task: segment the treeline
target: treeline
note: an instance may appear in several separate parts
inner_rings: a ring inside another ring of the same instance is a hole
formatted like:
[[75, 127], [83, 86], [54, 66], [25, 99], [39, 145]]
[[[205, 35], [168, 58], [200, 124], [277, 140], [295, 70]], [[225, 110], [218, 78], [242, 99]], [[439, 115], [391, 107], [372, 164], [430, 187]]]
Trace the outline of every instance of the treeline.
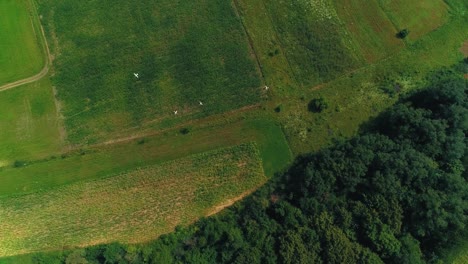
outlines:
[[365, 127], [360, 135], [350, 140], [338, 142], [331, 147], [298, 159], [288, 171], [277, 177], [250, 197], [217, 215], [200, 221], [189, 228], [181, 228], [148, 244], [127, 246], [118, 244], [103, 245], [90, 248], [50, 254], [38, 254], [33, 257], [35, 263], [311, 263], [440, 263], [439, 252], [461, 234], [468, 222], [468, 187], [464, 161], [467, 147], [466, 134], [468, 127], [468, 117], [467, 82], [452, 71], [446, 70], [433, 75], [430, 87], [408, 95]]

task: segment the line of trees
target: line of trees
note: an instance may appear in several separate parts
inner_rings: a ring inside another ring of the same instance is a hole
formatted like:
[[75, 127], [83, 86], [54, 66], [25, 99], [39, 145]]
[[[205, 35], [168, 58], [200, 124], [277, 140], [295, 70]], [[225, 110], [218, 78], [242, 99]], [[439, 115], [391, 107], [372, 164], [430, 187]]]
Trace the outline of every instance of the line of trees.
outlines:
[[117, 244], [104, 245], [60, 253], [34, 255], [35, 263], [409, 263], [440, 263], [439, 252], [461, 234], [468, 221], [468, 177], [463, 162], [467, 148], [466, 133], [468, 129], [468, 117], [467, 82], [449, 69], [433, 75], [430, 87], [407, 96], [364, 128], [361, 134], [350, 140], [340, 142], [319, 152], [298, 158], [288, 171], [274, 179], [250, 197], [217, 215], [202, 220], [187, 228], [179, 228], [173, 233], [147, 244], [129, 246]]

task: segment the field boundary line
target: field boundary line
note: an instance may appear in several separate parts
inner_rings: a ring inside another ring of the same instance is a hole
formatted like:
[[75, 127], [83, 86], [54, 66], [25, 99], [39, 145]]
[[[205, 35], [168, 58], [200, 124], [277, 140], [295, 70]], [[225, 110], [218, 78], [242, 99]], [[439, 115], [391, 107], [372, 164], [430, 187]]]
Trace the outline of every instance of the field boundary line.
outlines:
[[249, 48], [251, 51], [254, 57], [259, 71], [264, 84], [265, 84], [266, 78], [265, 80], [265, 75], [263, 71], [262, 64], [261, 64], [259, 59], [258, 54], [254, 46], [253, 41], [241, 16], [240, 9], [238, 4], [238, 0], [233, 0], [233, 8], [236, 15], [239, 19], [242, 26], [243, 30], [246, 35], [249, 46]]
[[49, 71], [50, 66], [52, 61], [49, 48], [45, 34], [45, 32], [42, 25], [38, 19], [37, 10], [32, 0], [29, 0], [33, 10], [30, 11], [33, 13], [31, 19], [34, 26], [34, 21], [32, 21], [35, 17], [38, 21], [37, 22], [40, 29], [43, 47], [43, 52], [45, 56], [45, 64], [43, 68], [42, 68], [40, 72], [32, 76], [19, 80], [0, 86], [0, 92], [2, 92], [19, 86], [37, 81], [41, 79], [46, 76]]
[[289, 59], [287, 55], [287, 53], [285, 53], [284, 45], [280, 37], [279, 36], [276, 26], [266, 5], [264, 1], [265, 0], [259, 0], [262, 4], [265, 10], [266, 16], [267, 16], [270, 23], [276, 39], [278, 41], [278, 45], [281, 51], [281, 52], [284, 56], [286, 62], [293, 78], [296, 84], [297, 85], [301, 87], [301, 88], [304, 87], [303, 83], [298, 80], [298, 78], [297, 74], [294, 70]]
[[199, 119], [191, 120], [174, 126], [169, 128], [158, 130], [151, 130], [147, 132], [143, 133], [126, 136], [108, 140], [94, 144], [86, 145], [78, 145], [70, 146], [69, 151], [78, 150], [84, 147], [89, 148], [93, 148], [113, 145], [147, 137], [153, 136], [169, 131], [182, 128], [186, 126], [191, 124], [198, 123], [217, 117], [215, 120], [219, 120], [219, 116], [220, 117], [224, 115], [229, 115], [236, 114], [252, 110], [253, 109], [261, 107], [261, 104], [257, 103], [258, 104], [248, 105], [240, 108], [225, 112]]

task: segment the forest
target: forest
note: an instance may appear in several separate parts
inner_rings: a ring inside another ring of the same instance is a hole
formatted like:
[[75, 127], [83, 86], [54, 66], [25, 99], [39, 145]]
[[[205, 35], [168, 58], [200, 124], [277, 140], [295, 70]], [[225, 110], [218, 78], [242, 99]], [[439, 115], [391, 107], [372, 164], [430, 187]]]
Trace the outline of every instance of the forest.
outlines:
[[[61, 252], [39, 253], [32, 257], [34, 263], [409, 263], [442, 263], [440, 253], [457, 239], [466, 236], [465, 226], [468, 222], [468, 176], [465, 170], [467, 144], [468, 117], [467, 82], [456, 69], [451, 68], [432, 73], [427, 82], [428, 86], [400, 97], [397, 103], [375, 118], [362, 126], [359, 134], [353, 138], [338, 140], [332, 145], [319, 151], [298, 158], [289, 169], [275, 177], [252, 195], [217, 215], [203, 219], [188, 227], [178, 227], [175, 231], [149, 243], [136, 245], [123, 245], [116, 243], [91, 247], [84, 249], [67, 249]], [[466, 62], [459, 67], [467, 68]]]

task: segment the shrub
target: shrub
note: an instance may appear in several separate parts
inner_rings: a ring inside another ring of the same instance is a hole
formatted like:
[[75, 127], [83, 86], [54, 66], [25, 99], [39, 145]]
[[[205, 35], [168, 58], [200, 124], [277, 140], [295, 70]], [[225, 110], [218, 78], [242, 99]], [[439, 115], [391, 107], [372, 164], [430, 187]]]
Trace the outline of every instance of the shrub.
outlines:
[[401, 30], [401, 31], [397, 33], [397, 37], [401, 39], [402, 39], [406, 38], [409, 33], [409, 30], [408, 29], [405, 29]]
[[180, 131], [181, 134], [185, 135], [189, 133], [190, 131], [190, 129], [188, 128], [182, 128]]
[[325, 100], [325, 99], [321, 97], [319, 98], [313, 99], [309, 102], [308, 106], [308, 110], [312, 112], [318, 113], [321, 112], [327, 108], [328, 108], [328, 104]]
[[24, 167], [26, 164], [26, 162], [24, 161], [17, 160], [13, 163], [13, 167], [17, 168]]
[[282, 108], [282, 105], [279, 105], [273, 110], [277, 113], [281, 112]]

